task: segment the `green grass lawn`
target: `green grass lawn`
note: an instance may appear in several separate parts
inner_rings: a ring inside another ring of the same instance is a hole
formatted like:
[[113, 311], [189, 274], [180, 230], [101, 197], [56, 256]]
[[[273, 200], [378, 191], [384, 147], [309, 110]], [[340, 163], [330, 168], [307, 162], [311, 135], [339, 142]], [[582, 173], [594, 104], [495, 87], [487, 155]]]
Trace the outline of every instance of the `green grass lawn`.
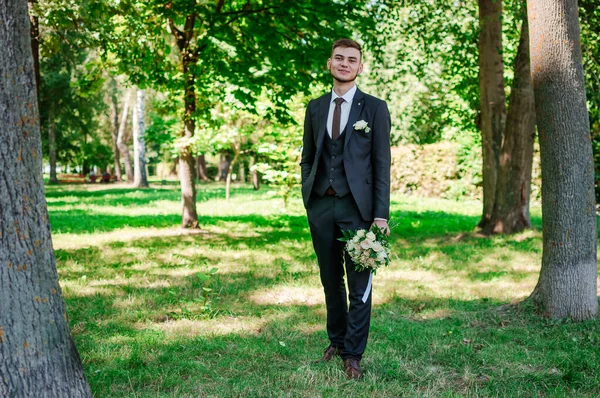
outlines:
[[528, 296], [537, 282], [542, 250], [540, 209], [532, 209], [535, 230], [512, 236], [482, 237], [473, 232], [481, 211], [479, 202], [460, 202], [393, 195], [392, 214], [401, 225], [392, 233], [394, 255], [391, 267], [379, 271], [374, 280], [373, 313], [369, 344], [362, 363], [366, 376], [360, 382], [346, 381], [339, 359], [327, 364], [312, 364], [327, 345], [324, 300], [301, 199], [294, 197], [287, 212], [281, 210], [282, 200], [270, 196], [266, 189], [256, 192], [249, 187], [234, 186], [230, 203], [224, 201], [224, 185], [200, 185], [198, 193], [199, 232], [180, 230], [180, 194], [176, 186], [155, 184], [148, 190], [135, 190], [122, 186], [50, 186], [46, 187], [57, 264], [74, 336], [95, 397], [400, 397], [511, 396], [517, 397], [600, 396], [600, 321], [573, 323], [543, 319], [531, 306], [514, 304]]

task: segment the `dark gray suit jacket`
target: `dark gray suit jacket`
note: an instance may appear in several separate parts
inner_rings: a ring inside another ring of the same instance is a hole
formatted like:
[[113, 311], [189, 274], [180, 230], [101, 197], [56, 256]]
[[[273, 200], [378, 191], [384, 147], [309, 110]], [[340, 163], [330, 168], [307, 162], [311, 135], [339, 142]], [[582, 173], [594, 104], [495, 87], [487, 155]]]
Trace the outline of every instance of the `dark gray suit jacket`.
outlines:
[[[343, 159], [349, 186], [364, 221], [371, 221], [375, 218], [389, 219], [390, 187], [390, 167], [391, 163], [390, 144], [391, 119], [386, 102], [357, 90], [354, 97], [345, 131], [345, 145]], [[305, 116], [303, 146], [301, 159], [302, 191], [305, 208], [309, 208], [309, 202], [323, 146], [329, 109], [331, 101], [331, 92], [309, 102]], [[360, 120], [366, 121], [371, 130], [368, 134], [363, 130], [354, 130], [353, 125]]]

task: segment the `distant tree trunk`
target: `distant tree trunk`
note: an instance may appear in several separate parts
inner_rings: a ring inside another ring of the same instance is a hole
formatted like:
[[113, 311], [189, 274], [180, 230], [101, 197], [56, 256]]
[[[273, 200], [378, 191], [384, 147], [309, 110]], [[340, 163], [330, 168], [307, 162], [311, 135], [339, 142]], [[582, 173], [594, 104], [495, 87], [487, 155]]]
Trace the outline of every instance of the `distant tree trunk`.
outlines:
[[177, 177], [178, 173], [179, 157], [178, 157], [173, 160], [173, 161], [171, 169], [169, 173], [169, 176], [173, 177]]
[[246, 182], [246, 174], [245, 163], [244, 161], [240, 161], [239, 166], [239, 170], [238, 175], [239, 173], [239, 177], [238, 181], [243, 184], [244, 183]]
[[217, 181], [220, 181], [227, 180], [227, 176], [230, 168], [231, 160], [228, 154], [224, 153], [221, 153], [220, 156], [218, 170]]
[[582, 62], [577, 0], [537, 0], [528, 2], [531, 49], [531, 64], [540, 147], [543, 185], [542, 191], [543, 250], [542, 265], [539, 280], [532, 297], [550, 317], [580, 320], [595, 318], [598, 312], [597, 283], [597, 244], [596, 205], [594, 191], [594, 168]]
[[91, 397], [91, 392], [85, 378], [81, 362], [70, 333], [65, 304], [61, 294], [52, 246], [42, 174], [42, 156], [38, 106], [26, 3], [18, 1], [0, 2], [2, 21], [0, 28], [0, 101], [0, 179], [2, 186], [0, 195], [0, 397]]
[[49, 184], [55, 184], [59, 183], [56, 170], [57, 168], [57, 149], [55, 131], [55, 127], [54, 114], [51, 108], [48, 113], [48, 124], [47, 129], [48, 133], [49, 155], [50, 173]]
[[144, 91], [137, 88], [136, 103], [133, 110], [133, 131], [134, 153], [134, 179], [133, 186], [138, 187], [148, 187], [148, 184], [146, 172], [145, 149], [145, 143], [144, 110]]
[[256, 160], [254, 156], [251, 156], [249, 162], [249, 167], [251, 175], [251, 178], [254, 190], [259, 190], [260, 186], [260, 181], [259, 177], [258, 172], [255, 168], [252, 167], [256, 164]]
[[510, 100], [498, 172], [495, 201], [491, 221], [483, 231], [487, 233], [515, 233], [531, 227], [529, 208], [535, 127], [535, 108], [530, 66], [529, 45], [529, 35], [527, 17], [525, 12], [521, 33], [521, 37], [515, 62], [515, 75], [511, 91]]
[[236, 163], [239, 157], [240, 153], [240, 145], [233, 143], [232, 148], [234, 152], [234, 156], [232, 160], [230, 161], [229, 166], [227, 171], [226, 184], [226, 201], [229, 201], [232, 176], [234, 166]]
[[204, 181], [208, 181], [205, 156], [206, 155], [202, 154], [197, 157], [197, 176], [198, 174], [200, 180]]
[[[196, 106], [195, 77], [193, 69], [197, 66], [198, 56], [190, 47], [194, 34], [194, 27], [196, 18], [196, 14], [187, 15], [183, 30], [178, 29], [172, 19], [168, 20], [172, 33], [176, 40], [179, 49], [183, 67], [184, 79], [184, 103], [185, 107], [184, 122], [184, 128], [182, 132], [182, 137], [189, 139], [193, 137], [195, 132], [195, 116]], [[182, 214], [182, 228], [199, 228], [196, 207], [195, 166], [195, 162], [190, 145], [185, 145], [180, 149], [179, 158], [179, 172], [182, 194], [182, 201], [183, 205]]]
[[114, 157], [114, 174], [120, 182], [122, 177], [121, 174], [120, 159], [120, 155], [118, 145], [119, 123], [118, 107], [117, 90], [117, 83], [115, 79], [111, 77], [111, 113], [112, 127], [111, 129], [112, 145]]
[[117, 138], [117, 144], [119, 151], [123, 158], [125, 167], [126, 177], [126, 181], [129, 183], [133, 183], [133, 173], [132, 164], [125, 138], [125, 133], [126, 127], [129, 108], [130, 96], [128, 92], [125, 95], [123, 112], [121, 116], [121, 121], [119, 127]]
[[478, 226], [482, 228], [486, 227], [491, 218], [495, 199], [497, 174], [499, 161], [499, 155], [503, 137], [506, 114], [504, 83], [504, 74], [502, 48], [502, 0], [479, 0], [479, 18], [480, 22], [479, 45], [479, 68], [482, 147], [483, 169], [483, 214]]

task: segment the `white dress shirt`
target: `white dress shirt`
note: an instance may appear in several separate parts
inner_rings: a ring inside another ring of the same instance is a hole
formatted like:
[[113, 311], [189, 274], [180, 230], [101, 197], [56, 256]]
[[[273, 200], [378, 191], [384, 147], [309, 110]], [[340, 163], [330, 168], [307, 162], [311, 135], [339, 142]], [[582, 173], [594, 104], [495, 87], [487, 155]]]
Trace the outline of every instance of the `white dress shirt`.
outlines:
[[330, 137], [332, 137], [332, 133], [333, 115], [335, 107], [335, 103], [334, 100], [339, 97], [341, 97], [346, 101], [341, 104], [340, 127], [340, 134], [342, 134], [346, 127], [348, 121], [353, 99], [357, 89], [355, 84], [351, 89], [342, 96], [339, 96], [332, 88], [332, 93], [329, 111], [327, 119], [327, 130]]

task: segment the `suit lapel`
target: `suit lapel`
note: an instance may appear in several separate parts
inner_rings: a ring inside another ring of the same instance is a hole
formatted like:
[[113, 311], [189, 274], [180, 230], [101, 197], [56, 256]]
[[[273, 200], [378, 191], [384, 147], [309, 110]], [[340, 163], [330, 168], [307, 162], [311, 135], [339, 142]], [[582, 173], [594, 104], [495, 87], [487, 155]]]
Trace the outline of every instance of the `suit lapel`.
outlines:
[[359, 117], [364, 106], [364, 95], [361, 91], [357, 89], [352, 102], [352, 106], [350, 112], [347, 124], [345, 128], [345, 145], [347, 145], [354, 129], [353, 130], [353, 125], [355, 124]]
[[321, 105], [320, 103], [318, 118], [319, 122], [319, 126], [316, 139], [317, 147], [318, 151], [321, 147], [326, 129], [327, 124], [327, 120], [332, 96], [331, 92], [330, 92], [324, 96]]

